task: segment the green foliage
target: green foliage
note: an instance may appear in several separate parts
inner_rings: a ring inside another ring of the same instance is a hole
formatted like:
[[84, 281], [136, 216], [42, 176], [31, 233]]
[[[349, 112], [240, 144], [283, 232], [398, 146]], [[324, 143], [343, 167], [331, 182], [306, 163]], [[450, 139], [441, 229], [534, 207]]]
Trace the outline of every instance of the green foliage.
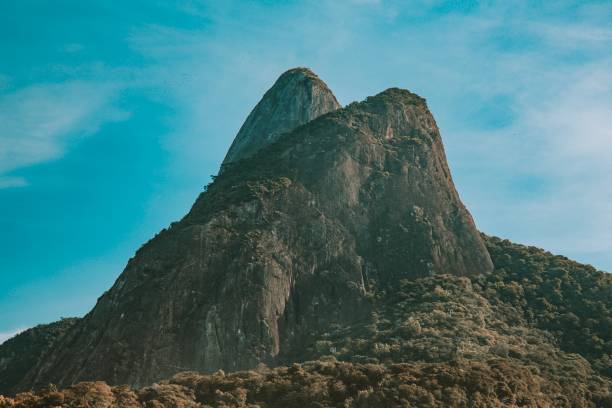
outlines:
[[75, 324], [79, 320], [76, 318], [62, 318], [61, 320], [50, 324], [37, 326], [27, 330], [8, 340], [0, 345], [0, 394], [6, 394], [11, 393], [14, 388], [18, 383], [33, 366], [38, 363], [45, 352]]
[[360, 364], [327, 359], [272, 369], [262, 368], [257, 370], [230, 374], [218, 373], [207, 375], [192, 373], [181, 373], [169, 380], [138, 390], [131, 390], [126, 387], [111, 387], [99, 382], [81, 383], [59, 392], [46, 389], [36, 394], [28, 393], [18, 395], [15, 399], [0, 399], [0, 408], [61, 406], [122, 407], [231, 407], [235, 408], [336, 407], [340, 408], [415, 407], [427, 408], [480, 407], [603, 407], [611, 401], [609, 397], [594, 390], [578, 397], [566, 395], [562, 386], [551, 382], [512, 361], [497, 359], [486, 362], [443, 363], [433, 364], [418, 363], [406, 364]]
[[609, 362], [612, 358], [612, 275], [599, 271], [590, 266], [577, 263], [562, 256], [556, 256], [537, 248], [514, 244], [507, 240], [485, 236], [485, 241], [495, 266], [495, 272], [489, 276], [476, 278], [474, 282], [491, 303], [497, 305], [507, 305], [513, 307], [528, 324], [548, 332], [553, 335], [562, 350], [572, 353], [577, 353], [590, 361], [593, 366], [603, 374], [612, 377], [612, 366]]

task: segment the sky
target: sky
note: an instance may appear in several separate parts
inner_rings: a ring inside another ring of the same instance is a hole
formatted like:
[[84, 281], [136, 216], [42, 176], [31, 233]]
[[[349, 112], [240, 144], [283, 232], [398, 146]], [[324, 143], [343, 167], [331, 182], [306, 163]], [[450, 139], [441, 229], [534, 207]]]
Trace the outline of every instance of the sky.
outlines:
[[0, 2], [0, 342], [26, 327], [86, 313], [116, 279], [136, 249], [169, 223], [182, 217], [217, 170], [238, 129], [254, 105], [282, 72], [297, 65], [311, 67], [331, 88], [343, 106], [394, 86], [408, 89], [426, 98], [441, 130], [456, 187], [482, 232], [537, 246], [612, 272], [612, 3], [608, 1], [397, 1], [393, 0], [245, 1], [47, 1], [20, 0]]

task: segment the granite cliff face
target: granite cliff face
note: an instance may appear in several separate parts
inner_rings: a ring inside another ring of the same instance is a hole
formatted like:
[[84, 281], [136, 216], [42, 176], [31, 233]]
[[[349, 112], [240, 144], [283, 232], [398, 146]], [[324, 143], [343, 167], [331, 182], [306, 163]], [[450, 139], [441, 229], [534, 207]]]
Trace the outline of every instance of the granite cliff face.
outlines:
[[273, 86], [266, 93], [247, 118], [232, 144], [223, 162], [225, 164], [249, 157], [257, 151], [274, 142], [284, 133], [288, 132], [324, 114], [335, 110], [341, 107], [333, 94], [324, 82], [308, 68], [294, 68], [281, 75]]
[[375, 296], [405, 281], [444, 273], [460, 277], [490, 273], [493, 265], [481, 237], [453, 185], [438, 128], [423, 98], [396, 87], [341, 109], [330, 91], [312, 72], [300, 69], [285, 72], [252, 112], [231, 147], [221, 173], [198, 198], [189, 213], [144, 245], [131, 260], [112, 288], [101, 296], [93, 310], [77, 323], [21, 381], [21, 388], [50, 383], [66, 385], [85, 380], [105, 380], [112, 384], [146, 385], [184, 370], [212, 371], [246, 369], [262, 363], [274, 365], [310, 358], [315, 341], [335, 327], [346, 326], [372, 315]]

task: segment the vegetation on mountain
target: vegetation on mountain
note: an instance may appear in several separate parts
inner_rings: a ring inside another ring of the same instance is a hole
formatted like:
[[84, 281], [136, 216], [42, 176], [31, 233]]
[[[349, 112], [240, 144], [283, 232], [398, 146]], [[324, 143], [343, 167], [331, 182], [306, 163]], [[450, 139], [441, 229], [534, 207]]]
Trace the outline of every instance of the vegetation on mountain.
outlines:
[[509, 360], [499, 358], [485, 362], [418, 363], [382, 364], [340, 362], [332, 358], [272, 369], [262, 368], [227, 375], [221, 371], [208, 375], [188, 372], [175, 375], [172, 379], [137, 390], [124, 386], [111, 387], [102, 382], [81, 383], [59, 391], [52, 385], [35, 394], [29, 392], [17, 395], [14, 399], [0, 397], [0, 408], [77, 407], [99, 408], [176, 407], [227, 408], [283, 408], [288, 407], [319, 408], [369, 408], [388, 407], [423, 408], [548, 407], [552, 408], [575, 407], [610, 407], [612, 399], [598, 390], [586, 391], [581, 395], [567, 396], [563, 386]]
[[29, 329], [9, 339], [0, 345], [0, 393], [12, 393], [19, 382], [32, 367], [40, 361], [43, 356], [57, 340], [63, 336], [79, 320], [76, 318], [66, 318], [50, 324], [39, 325]]
[[488, 276], [474, 277], [473, 281], [479, 286], [479, 290], [491, 304], [499, 305], [510, 314], [520, 319], [519, 324], [529, 325], [544, 330], [554, 338], [554, 342], [565, 352], [579, 354], [590, 362], [594, 368], [604, 375], [612, 378], [612, 274], [599, 271], [589, 265], [585, 265], [535, 247], [514, 244], [507, 240], [487, 236], [485, 241], [495, 265], [495, 273]]
[[125, 386], [111, 387], [102, 382], [81, 383], [59, 391], [53, 386], [0, 401], [0, 407], [48, 407], [52, 406], [133, 407], [470, 407], [612, 407], [612, 384], [609, 371], [610, 341], [611, 275], [537, 248], [514, 244], [506, 240], [483, 236], [496, 267], [493, 274], [467, 277], [440, 275], [413, 280], [403, 279], [396, 288], [377, 288], [372, 281], [369, 294], [374, 309], [370, 317], [355, 324], [335, 327], [327, 332], [316, 332], [307, 340], [309, 363], [292, 363], [289, 355], [286, 366], [271, 369], [262, 365], [256, 370], [238, 372], [226, 375], [222, 371], [212, 374], [183, 373], [149, 387], [134, 390]]

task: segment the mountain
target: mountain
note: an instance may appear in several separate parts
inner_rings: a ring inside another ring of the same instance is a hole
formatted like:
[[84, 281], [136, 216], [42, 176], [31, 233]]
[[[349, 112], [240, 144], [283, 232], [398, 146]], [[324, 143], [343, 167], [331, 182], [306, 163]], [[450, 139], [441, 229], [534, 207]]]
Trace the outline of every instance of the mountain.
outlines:
[[[311, 341], [334, 325], [360, 319], [371, 312], [370, 293], [376, 289], [396, 285], [399, 280], [441, 273], [465, 275], [491, 272], [491, 259], [473, 222], [453, 186], [437, 126], [423, 99], [401, 89], [390, 89], [364, 101], [330, 112], [292, 130], [251, 156], [224, 166], [224, 170], [196, 201], [189, 214], [146, 244], [131, 260], [112, 288], [100, 298], [97, 304], [31, 373], [21, 385], [55, 383], [64, 386], [80, 380], [102, 379], [114, 384], [146, 385], [182, 370], [249, 369], [262, 362], [272, 365], [300, 358]], [[272, 102], [295, 105], [304, 100], [302, 92], [291, 93], [297, 88], [328, 89], [315, 77], [300, 69], [285, 72], [254, 110], [244, 126], [269, 118], [269, 112], [283, 112], [287, 109]], [[244, 147], [244, 152], [261, 145], [263, 134]], [[336, 100], [331, 96], [314, 98], [324, 104]], [[270, 125], [265, 128], [276, 136], [276, 128]], [[287, 122], [276, 121], [283, 130]], [[287, 102], [293, 94], [298, 101]]]
[[308, 68], [294, 68], [281, 75], [271, 89], [269, 89], [247, 118], [234, 140], [224, 160], [223, 164], [234, 162], [252, 155], [259, 150], [278, 140], [283, 133], [290, 131], [324, 114], [341, 108], [334, 95], [324, 82]]
[[[612, 356], [612, 281], [610, 275], [532, 247], [525, 247], [479, 233], [453, 184], [439, 131], [424, 99], [408, 91], [392, 88], [341, 109], [328, 87], [308, 69], [286, 71], [263, 97], [240, 130], [219, 174], [198, 198], [187, 215], [164, 230], [137, 251], [111, 289], [102, 295], [92, 311], [37, 349], [36, 358], [22, 359], [8, 351], [29, 345], [27, 337], [16, 337], [10, 349], [0, 344], [0, 359], [20, 368], [0, 393], [46, 387], [3, 402], [8, 406], [51, 406], [85, 400], [100, 406], [298, 406], [415, 406], [450, 407], [485, 406], [602, 407], [612, 405], [610, 371]], [[214, 374], [176, 374], [187, 370]]]

